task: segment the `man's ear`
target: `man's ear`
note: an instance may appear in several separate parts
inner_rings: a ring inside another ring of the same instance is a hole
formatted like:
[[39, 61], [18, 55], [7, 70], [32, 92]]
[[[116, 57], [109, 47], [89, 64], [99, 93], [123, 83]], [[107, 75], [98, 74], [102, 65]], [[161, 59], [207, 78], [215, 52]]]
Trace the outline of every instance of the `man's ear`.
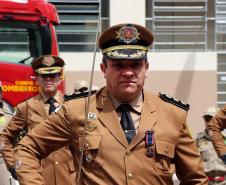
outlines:
[[104, 75], [105, 78], [106, 76], [106, 65], [103, 63], [101, 63], [100, 66], [101, 70]]
[[148, 76], [149, 63], [147, 63], [149, 62], [145, 63], [145, 78], [149, 77]]

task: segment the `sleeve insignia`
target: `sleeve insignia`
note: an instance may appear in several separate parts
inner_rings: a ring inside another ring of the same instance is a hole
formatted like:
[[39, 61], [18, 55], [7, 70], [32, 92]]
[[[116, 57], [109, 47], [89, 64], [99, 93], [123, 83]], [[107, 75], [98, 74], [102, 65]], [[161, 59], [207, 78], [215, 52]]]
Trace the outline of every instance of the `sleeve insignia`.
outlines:
[[159, 93], [160, 98], [165, 101], [170, 103], [187, 111], [190, 109], [190, 105], [185, 103], [182, 101], [178, 100], [163, 93]]

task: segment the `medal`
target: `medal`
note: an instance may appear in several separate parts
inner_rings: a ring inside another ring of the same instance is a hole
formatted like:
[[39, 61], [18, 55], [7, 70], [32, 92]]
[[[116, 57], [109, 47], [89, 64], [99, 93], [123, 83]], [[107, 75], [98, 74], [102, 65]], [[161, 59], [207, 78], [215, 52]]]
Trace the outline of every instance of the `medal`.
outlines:
[[149, 130], [145, 132], [145, 146], [147, 147], [155, 145], [154, 144], [154, 130]]
[[145, 145], [146, 149], [145, 153], [148, 158], [152, 158], [154, 155], [154, 146], [153, 148], [154, 144], [154, 130], [147, 130], [145, 133]]
[[154, 151], [153, 147], [148, 147], [145, 152], [145, 153], [148, 158], [152, 158], [154, 155]]

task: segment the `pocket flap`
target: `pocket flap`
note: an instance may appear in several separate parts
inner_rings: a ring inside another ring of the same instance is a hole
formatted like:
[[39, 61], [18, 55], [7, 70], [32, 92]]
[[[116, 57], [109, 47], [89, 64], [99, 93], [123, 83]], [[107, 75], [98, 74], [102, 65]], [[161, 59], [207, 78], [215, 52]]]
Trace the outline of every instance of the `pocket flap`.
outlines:
[[174, 158], [175, 150], [175, 146], [174, 144], [164, 140], [155, 140], [156, 146], [156, 150], [158, 154], [167, 156], [171, 158]]
[[[89, 150], [98, 149], [101, 141], [102, 137], [101, 135], [89, 135], [85, 137], [84, 150], [84, 151]], [[83, 137], [80, 137], [79, 140], [80, 149], [81, 149], [83, 140]]]

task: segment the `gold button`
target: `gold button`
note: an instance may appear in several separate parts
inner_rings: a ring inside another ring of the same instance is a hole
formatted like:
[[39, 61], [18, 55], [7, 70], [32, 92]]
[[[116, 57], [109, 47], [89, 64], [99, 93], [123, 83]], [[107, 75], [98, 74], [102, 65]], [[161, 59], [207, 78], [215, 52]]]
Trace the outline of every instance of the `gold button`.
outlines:
[[132, 173], [128, 173], [128, 179], [132, 179], [133, 178], [133, 174]]
[[92, 155], [88, 153], [85, 157], [87, 163], [91, 163], [93, 159]]
[[89, 146], [89, 143], [86, 143], [85, 146], [86, 149], [89, 148], [90, 144]]
[[56, 160], [55, 164], [57, 165], [58, 163]]
[[131, 155], [131, 151], [130, 150], [126, 152], [127, 157], [128, 156]]

